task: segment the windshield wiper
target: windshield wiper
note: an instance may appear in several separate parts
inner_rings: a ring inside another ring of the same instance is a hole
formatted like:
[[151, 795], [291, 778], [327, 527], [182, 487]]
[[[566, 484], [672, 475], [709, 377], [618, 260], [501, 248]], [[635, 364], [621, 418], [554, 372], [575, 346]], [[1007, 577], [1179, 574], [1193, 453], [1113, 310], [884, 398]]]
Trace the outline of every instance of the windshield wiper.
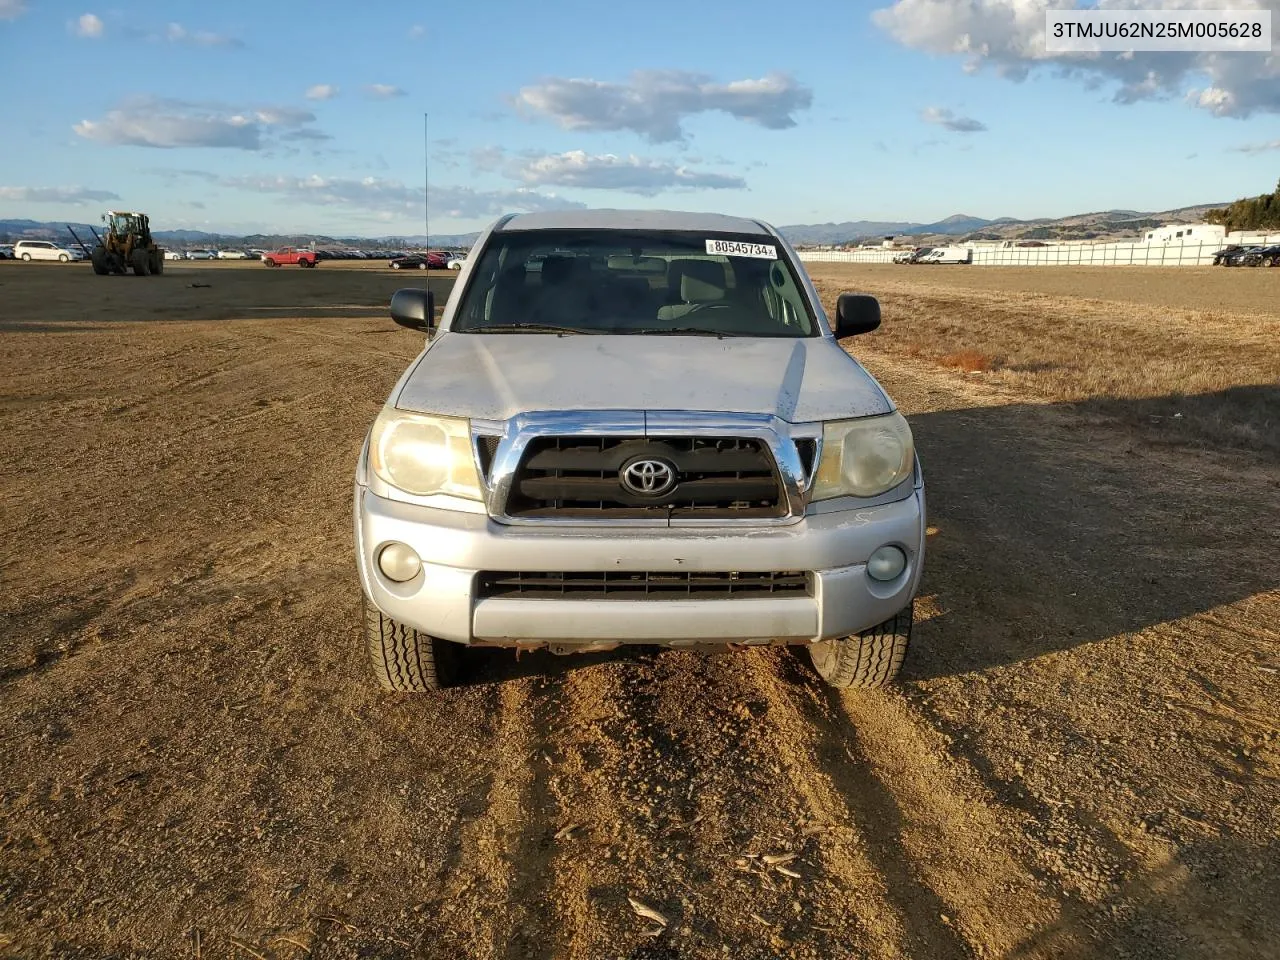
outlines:
[[737, 336], [733, 334], [704, 328], [690, 327], [665, 327], [663, 328], [641, 328], [624, 331], [629, 334], [644, 335], [677, 335], [700, 336], [714, 336], [720, 339]]
[[603, 331], [532, 322], [485, 325], [473, 328], [463, 332], [474, 333], [521, 333], [526, 332], [568, 334], [596, 334]]

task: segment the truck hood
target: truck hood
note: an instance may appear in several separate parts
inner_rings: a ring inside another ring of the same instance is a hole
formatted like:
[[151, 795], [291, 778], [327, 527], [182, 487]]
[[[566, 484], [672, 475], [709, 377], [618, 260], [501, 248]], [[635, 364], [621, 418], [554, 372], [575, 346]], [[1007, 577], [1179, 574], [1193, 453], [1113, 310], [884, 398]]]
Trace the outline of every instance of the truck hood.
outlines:
[[789, 339], [627, 335], [467, 334], [440, 332], [403, 378], [393, 400], [400, 409], [478, 419], [504, 420], [525, 412], [573, 410], [675, 410], [769, 414], [796, 423], [889, 413], [893, 407], [875, 380], [834, 341], [826, 338]]

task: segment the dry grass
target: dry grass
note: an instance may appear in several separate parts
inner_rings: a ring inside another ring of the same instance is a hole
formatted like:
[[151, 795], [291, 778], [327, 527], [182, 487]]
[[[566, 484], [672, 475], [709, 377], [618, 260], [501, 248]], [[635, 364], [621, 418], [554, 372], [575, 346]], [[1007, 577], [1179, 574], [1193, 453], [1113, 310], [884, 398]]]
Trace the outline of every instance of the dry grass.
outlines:
[[[1019, 277], [974, 278], [976, 274], [1002, 274], [1002, 269], [912, 272], [859, 265], [813, 264], [811, 271], [829, 311], [840, 291], [858, 290], [878, 295], [884, 308], [884, 327], [851, 345], [859, 356], [882, 352], [971, 373], [982, 372], [992, 381], [1057, 402], [1076, 403], [1104, 416], [1126, 416], [1137, 426], [1162, 425], [1164, 435], [1182, 442], [1233, 446], [1280, 453], [1280, 273], [1257, 270], [1235, 287], [1223, 283], [1224, 272], [1113, 269], [1114, 279], [1129, 278], [1129, 286], [1103, 285], [1091, 274], [1072, 268], [1019, 271]], [[1216, 309], [1171, 308], [1163, 304], [1183, 289], [1191, 299], [1203, 296], [1203, 283], [1213, 280]], [[1263, 282], [1275, 288], [1269, 299]], [[1069, 293], [1073, 279], [1078, 293]]]
[[[989, 372], [1001, 365], [1001, 361], [996, 357], [971, 349], [965, 349], [956, 352], [939, 356], [937, 361], [940, 365], [961, 370], [968, 373]], [[919, 356], [923, 353], [917, 353], [912, 356]]]

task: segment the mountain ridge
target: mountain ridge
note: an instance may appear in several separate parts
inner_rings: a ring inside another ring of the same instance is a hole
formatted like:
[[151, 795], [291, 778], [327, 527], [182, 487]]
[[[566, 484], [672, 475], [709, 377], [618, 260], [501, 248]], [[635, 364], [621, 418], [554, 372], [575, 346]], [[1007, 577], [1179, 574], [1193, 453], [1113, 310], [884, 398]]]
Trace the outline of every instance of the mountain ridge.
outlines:
[[[1223, 207], [1227, 204], [1199, 204], [1155, 212], [1124, 210], [1097, 211], [1056, 218], [1019, 219], [1010, 217], [990, 219], [957, 213], [932, 223], [865, 220], [787, 225], [777, 228], [787, 240], [796, 245], [842, 245], [892, 237], [900, 241], [910, 239], [924, 242], [932, 238], [979, 239], [1093, 239], [1134, 235], [1162, 223], [1192, 222], [1201, 219], [1206, 211]], [[292, 233], [240, 234], [193, 230], [158, 230], [153, 231], [161, 245], [196, 246], [224, 245], [270, 247], [289, 245], [400, 247], [470, 247], [480, 233], [365, 237], [334, 237], [326, 235]], [[65, 221], [38, 221], [26, 219], [0, 219], [0, 241], [11, 243], [21, 239], [53, 239], [71, 241]], [[87, 243], [93, 242], [89, 224], [71, 222], [69, 226]]]

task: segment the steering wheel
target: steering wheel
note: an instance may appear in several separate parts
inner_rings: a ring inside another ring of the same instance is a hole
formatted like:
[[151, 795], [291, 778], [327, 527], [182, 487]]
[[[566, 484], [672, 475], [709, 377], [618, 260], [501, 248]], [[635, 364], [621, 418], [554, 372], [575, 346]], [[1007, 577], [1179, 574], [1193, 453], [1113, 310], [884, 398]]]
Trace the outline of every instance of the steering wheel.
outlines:
[[716, 301], [693, 304], [689, 305], [688, 311], [683, 315], [681, 319], [700, 313], [718, 309], [722, 310], [727, 309], [732, 309], [732, 304]]

